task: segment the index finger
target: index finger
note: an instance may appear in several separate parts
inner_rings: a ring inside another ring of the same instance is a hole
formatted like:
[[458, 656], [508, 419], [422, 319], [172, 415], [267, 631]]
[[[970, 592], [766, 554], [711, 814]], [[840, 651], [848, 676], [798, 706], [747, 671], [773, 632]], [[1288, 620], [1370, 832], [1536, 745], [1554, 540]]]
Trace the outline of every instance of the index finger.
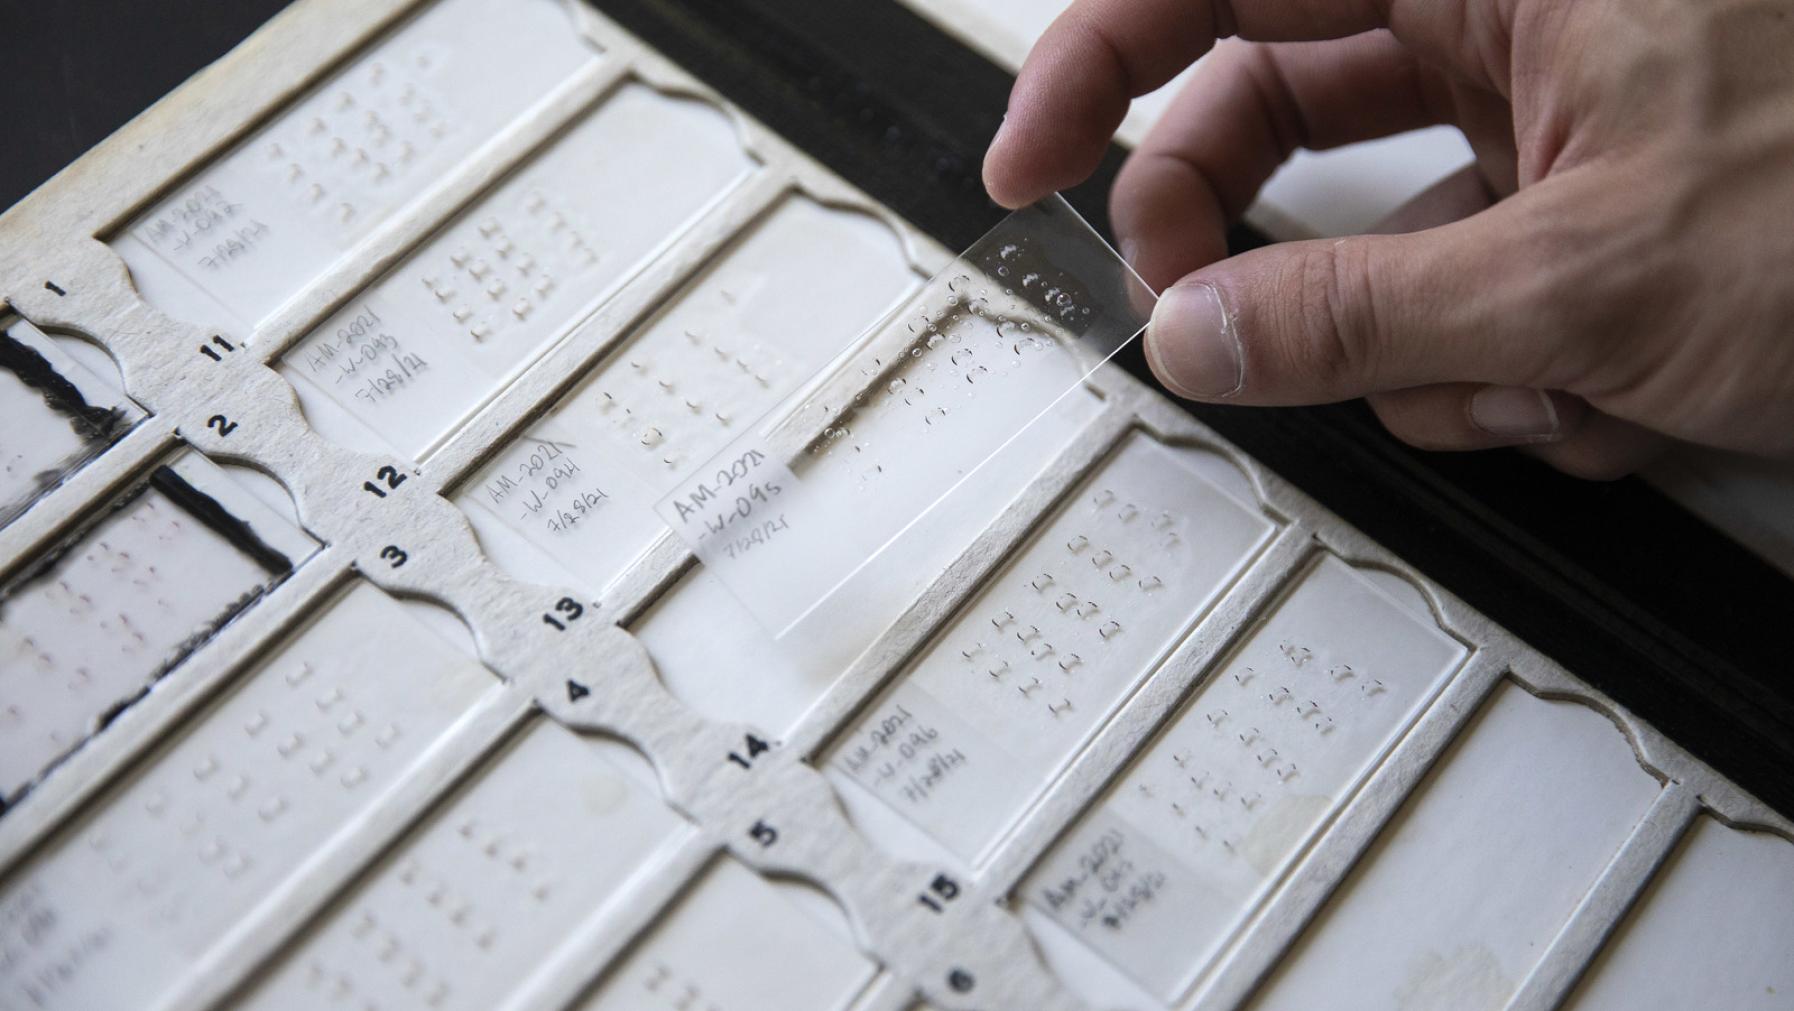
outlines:
[[985, 187], [998, 203], [1016, 208], [1082, 181], [1094, 171], [1134, 97], [1156, 90], [1215, 45], [1216, 39], [1234, 34], [1265, 41], [1339, 38], [1388, 25], [1387, 0], [1078, 0], [1049, 27], [1027, 57], [1010, 96], [1007, 115], [984, 161]]

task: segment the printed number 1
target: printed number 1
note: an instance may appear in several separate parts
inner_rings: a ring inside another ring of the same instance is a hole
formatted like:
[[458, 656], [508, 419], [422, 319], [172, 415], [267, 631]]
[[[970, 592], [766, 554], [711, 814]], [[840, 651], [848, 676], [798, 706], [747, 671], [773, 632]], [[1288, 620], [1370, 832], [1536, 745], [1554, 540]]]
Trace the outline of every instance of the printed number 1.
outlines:
[[212, 335], [210, 345], [202, 344], [199, 348], [200, 353], [208, 357], [215, 362], [220, 362], [222, 358], [219, 349], [226, 353], [234, 352], [235, 346], [220, 335]]

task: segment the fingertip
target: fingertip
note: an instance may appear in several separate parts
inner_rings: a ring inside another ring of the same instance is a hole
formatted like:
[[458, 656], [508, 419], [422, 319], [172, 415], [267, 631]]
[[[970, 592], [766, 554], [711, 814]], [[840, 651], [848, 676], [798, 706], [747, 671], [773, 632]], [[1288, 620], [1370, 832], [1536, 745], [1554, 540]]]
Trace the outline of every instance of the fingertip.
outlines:
[[981, 175], [987, 193], [994, 202], [1011, 210], [1020, 209], [1048, 196], [1065, 186], [1074, 184], [1089, 173], [1069, 171], [1041, 153], [1043, 148], [1050, 149], [1051, 143], [1043, 145], [1038, 136], [1039, 130], [1028, 131], [1014, 125], [1014, 117], [1007, 117], [994, 136], [983, 161]]

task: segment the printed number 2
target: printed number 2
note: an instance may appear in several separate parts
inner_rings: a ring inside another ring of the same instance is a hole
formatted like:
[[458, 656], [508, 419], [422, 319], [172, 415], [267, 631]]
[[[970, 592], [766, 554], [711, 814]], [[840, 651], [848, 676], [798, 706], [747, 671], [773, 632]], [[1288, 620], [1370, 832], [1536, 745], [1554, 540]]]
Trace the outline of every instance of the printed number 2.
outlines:
[[[583, 606], [571, 598], [563, 597], [554, 606], [554, 612], [566, 615], [566, 621], [570, 622], [579, 619], [583, 614]], [[544, 622], [559, 631], [564, 631], [566, 626], [563, 622], [557, 619], [550, 613], [546, 613], [542, 616]]]
[[[406, 479], [406, 475], [389, 465], [380, 467], [377, 472], [377, 478], [385, 483], [386, 489], [397, 489]], [[364, 490], [380, 498], [386, 497], [386, 491], [373, 481], [366, 481], [362, 486]]]

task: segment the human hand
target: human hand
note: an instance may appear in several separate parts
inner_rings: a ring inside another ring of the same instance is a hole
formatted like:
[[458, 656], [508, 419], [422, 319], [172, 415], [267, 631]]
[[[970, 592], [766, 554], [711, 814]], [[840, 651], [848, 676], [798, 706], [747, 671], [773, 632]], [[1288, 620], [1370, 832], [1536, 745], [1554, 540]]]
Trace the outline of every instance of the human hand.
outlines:
[[[1518, 444], [1566, 472], [1589, 477], [1622, 476], [1677, 439], [1768, 456], [1794, 457], [1794, 0], [1078, 0], [1043, 36], [1024, 65], [984, 165], [985, 185], [999, 203], [1018, 207], [1089, 176], [1132, 97], [1157, 89], [1225, 36], [1251, 40], [1221, 44], [1124, 167], [1112, 192], [1112, 219], [1122, 251], [1154, 288], [1165, 288], [1145, 340], [1148, 362], [1170, 391], [1194, 400], [1257, 405], [1316, 404], [1364, 396], [1393, 435], [1424, 449], [1475, 449]], [[1476, 154], [1476, 164], [1399, 211], [1391, 234], [1286, 243], [1225, 259], [1224, 230], [1294, 149], [1332, 147], [1440, 123], [1461, 127]]]

